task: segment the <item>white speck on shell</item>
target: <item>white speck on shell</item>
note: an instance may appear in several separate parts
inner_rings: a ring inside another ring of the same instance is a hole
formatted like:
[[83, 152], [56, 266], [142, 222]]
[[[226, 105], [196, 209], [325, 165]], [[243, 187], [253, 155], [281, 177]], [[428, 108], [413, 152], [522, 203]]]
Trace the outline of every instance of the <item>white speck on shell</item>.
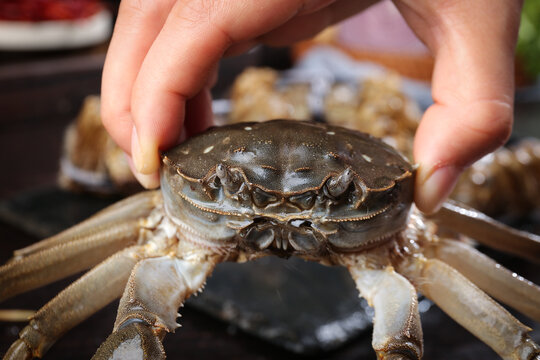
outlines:
[[372, 158], [364, 154], [362, 154], [362, 156], [367, 162], [371, 162], [372, 160]]
[[204, 149], [203, 153], [205, 154], [208, 153], [214, 149], [214, 145], [213, 145], [211, 146], [210, 146], [205, 149]]
[[249, 131], [253, 130], [252, 129], [252, 127], [248, 126], [244, 127], [244, 130]]
[[143, 360], [144, 354], [142, 348], [142, 343], [139, 335], [135, 337], [127, 340], [121, 343], [114, 351], [112, 355], [108, 360]]
[[335, 132], [333, 131], [328, 131], [327, 134], [330, 135], [335, 135]]

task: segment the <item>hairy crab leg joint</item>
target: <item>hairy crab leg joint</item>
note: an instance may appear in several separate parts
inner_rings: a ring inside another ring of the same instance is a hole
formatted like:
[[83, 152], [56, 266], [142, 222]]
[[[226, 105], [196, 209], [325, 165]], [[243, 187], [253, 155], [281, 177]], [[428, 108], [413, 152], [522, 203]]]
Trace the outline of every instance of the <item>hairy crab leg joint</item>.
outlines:
[[375, 310], [375, 314], [372, 345], [380, 359], [421, 359], [423, 351], [422, 334], [416, 291], [412, 285], [402, 276], [394, 271], [391, 267], [377, 270], [367, 269], [352, 265], [349, 269], [361, 294]]
[[189, 295], [199, 290], [204, 283], [207, 275], [212, 269], [213, 265], [209, 263], [195, 260], [188, 261], [170, 257], [159, 257], [144, 260], [137, 264], [132, 273], [120, 302], [117, 319], [113, 332], [101, 347], [93, 358], [97, 360], [137, 358], [146, 359], [164, 359], [165, 355], [161, 341], [166, 332], [174, 332], [180, 325], [176, 323], [178, 309]]
[[390, 146], [366, 134], [321, 123], [276, 120], [263, 123], [245, 123], [209, 129], [164, 154], [160, 190], [141, 193], [113, 205], [73, 228], [18, 251], [8, 263], [0, 267], [0, 301], [87, 269], [91, 269], [37, 312], [3, 357], [8, 360], [18, 360], [42, 357], [61, 335], [115, 299], [121, 299], [112, 333], [97, 351], [93, 359], [164, 359], [165, 351], [162, 342], [165, 335], [177, 329], [178, 309], [190, 295], [201, 290], [216, 264], [225, 261], [242, 262], [265, 256], [297, 257], [327, 265], [346, 266], [360, 293], [375, 310], [372, 345], [379, 359], [421, 359], [424, 347], [416, 293], [421, 292], [503, 358], [525, 360], [540, 359], [540, 349], [528, 335], [529, 329], [491, 298], [486, 293], [534, 319], [540, 320], [540, 287], [503, 268], [459, 238], [443, 237], [442, 228], [465, 234], [488, 246], [540, 262], [540, 237], [506, 227], [478, 212], [455, 203], [446, 203], [438, 214], [428, 219], [412, 205], [415, 167]]

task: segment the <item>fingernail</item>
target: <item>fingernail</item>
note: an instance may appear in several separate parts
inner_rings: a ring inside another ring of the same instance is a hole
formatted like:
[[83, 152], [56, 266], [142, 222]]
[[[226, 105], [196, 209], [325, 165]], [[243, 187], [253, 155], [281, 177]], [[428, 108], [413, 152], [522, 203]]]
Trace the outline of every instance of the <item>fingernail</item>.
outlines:
[[158, 171], [160, 165], [158, 152], [157, 150], [157, 146], [154, 142], [146, 140], [142, 142], [138, 135], [137, 129], [133, 127], [131, 143], [132, 158], [136, 171], [141, 174], [152, 174]]
[[144, 188], [149, 189], [154, 189], [160, 186], [159, 176], [157, 172], [150, 174], [143, 174], [137, 171], [134, 162], [132, 158], [128, 156], [128, 163], [134, 175], [137, 180]]
[[418, 208], [423, 212], [429, 214], [436, 212], [441, 206], [453, 189], [461, 170], [455, 166], [435, 167], [425, 169], [421, 166], [418, 172], [415, 196], [415, 202]]

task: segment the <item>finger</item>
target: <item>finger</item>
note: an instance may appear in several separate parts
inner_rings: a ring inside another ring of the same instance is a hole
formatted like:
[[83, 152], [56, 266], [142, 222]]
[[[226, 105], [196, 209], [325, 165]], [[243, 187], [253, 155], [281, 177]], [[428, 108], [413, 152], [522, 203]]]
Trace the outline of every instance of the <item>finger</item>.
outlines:
[[285, 46], [312, 37], [327, 27], [343, 20], [360, 12], [379, 1], [380, 0], [366, 0], [360, 1], [356, 0], [340, 0], [318, 10], [304, 15], [296, 16], [281, 26], [265, 34], [259, 38], [261, 42], [271, 46]]
[[420, 167], [418, 171], [417, 178], [415, 201], [419, 209], [427, 213], [435, 212], [450, 194], [461, 172], [472, 163], [504, 143], [511, 131], [512, 115], [512, 105], [508, 102], [493, 100], [473, 101], [469, 104], [461, 103], [454, 103], [450, 105], [434, 105], [425, 114], [415, 136], [414, 156]]
[[260, 42], [255, 40], [249, 40], [247, 41], [230, 45], [226, 50], [224, 54], [225, 57], [232, 56], [234, 56], [242, 54], [246, 52], [260, 44]]
[[137, 171], [131, 157], [126, 155], [128, 160], [128, 164], [132, 172], [137, 180], [144, 188], [149, 189], [154, 189], [160, 187], [159, 173], [157, 172], [150, 174], [142, 174]]
[[186, 112], [185, 116], [184, 127], [186, 134], [186, 138], [193, 136], [204, 131], [210, 127], [215, 125], [212, 106], [212, 97], [210, 89], [216, 84], [218, 76], [218, 65], [212, 71], [208, 79], [207, 83], [200, 92], [186, 103]]
[[147, 52], [164, 23], [169, 12], [175, 0], [125, 0], [121, 2], [113, 36], [108, 50], [103, 72], [102, 85], [102, 95], [101, 110], [103, 123], [109, 133], [118, 145], [125, 151], [130, 154], [133, 123], [131, 115], [131, 89]]
[[[400, 9], [412, 27], [428, 45], [435, 55], [435, 65], [432, 83], [432, 95], [435, 103], [424, 114], [415, 138], [414, 153], [416, 162], [420, 164], [416, 186], [415, 200], [418, 207], [425, 212], [435, 212], [451, 191], [461, 171], [473, 162], [504, 143], [510, 133], [513, 119], [513, 71], [514, 49], [519, 21], [519, 3], [501, 0], [480, 0], [473, 2], [446, 2], [444, 10], [439, 2], [421, 1], [402, 1]], [[404, 2], [412, 7], [406, 8]]]
[[332, 3], [336, 1], [337, 0], [308, 0], [306, 1], [305, 1], [302, 7], [298, 12], [297, 15], [304, 15], [315, 12], [330, 5]]
[[203, 131], [213, 125], [212, 100], [210, 90], [205, 86], [195, 97], [188, 101], [186, 105], [185, 126], [187, 137], [190, 137]]
[[302, 0], [277, 0], [260, 2], [235, 0], [237, 1], [209, 2], [179, 1], [172, 9], [162, 30], [152, 45], [144, 61], [133, 88], [132, 103], [132, 116], [138, 131], [141, 154], [134, 157], [137, 168], [146, 173], [151, 173], [157, 170], [159, 163], [157, 153], [159, 148], [175, 142], [183, 120], [185, 101], [199, 92], [206, 81], [213, 67], [231, 44], [245, 42], [266, 32], [284, 23], [296, 14], [302, 5]]

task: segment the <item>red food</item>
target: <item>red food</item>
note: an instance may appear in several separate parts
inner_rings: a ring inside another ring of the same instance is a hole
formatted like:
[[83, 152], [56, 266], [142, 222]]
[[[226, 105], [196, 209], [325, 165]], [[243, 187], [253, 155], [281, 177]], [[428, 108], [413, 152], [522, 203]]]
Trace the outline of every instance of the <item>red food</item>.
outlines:
[[98, 0], [2, 0], [0, 3], [0, 20], [9, 21], [33, 21], [31, 22], [45, 21], [72, 20], [90, 17], [100, 11], [102, 7]]

